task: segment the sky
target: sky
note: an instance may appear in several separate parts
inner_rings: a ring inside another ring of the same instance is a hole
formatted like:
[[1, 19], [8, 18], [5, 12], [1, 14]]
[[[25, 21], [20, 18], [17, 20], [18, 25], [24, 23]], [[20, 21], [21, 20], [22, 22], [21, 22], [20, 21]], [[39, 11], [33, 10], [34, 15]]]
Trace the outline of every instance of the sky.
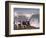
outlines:
[[25, 13], [23, 14], [27, 13], [25, 14], [37, 13], [39, 14], [40, 10], [39, 9], [31, 8], [14, 8], [14, 13], [21, 14]]

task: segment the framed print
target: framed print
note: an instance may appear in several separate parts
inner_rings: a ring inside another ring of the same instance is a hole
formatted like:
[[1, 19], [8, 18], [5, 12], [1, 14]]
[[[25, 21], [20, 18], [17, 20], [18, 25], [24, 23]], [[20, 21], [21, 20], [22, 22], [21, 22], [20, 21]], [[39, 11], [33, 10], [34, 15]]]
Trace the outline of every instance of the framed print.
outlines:
[[44, 3], [40, 3], [30, 2], [25, 2], [11, 1], [6, 1], [5, 4], [5, 35], [6, 37], [13, 36], [20, 36], [33, 35], [41, 35], [45, 34], [45, 4]]

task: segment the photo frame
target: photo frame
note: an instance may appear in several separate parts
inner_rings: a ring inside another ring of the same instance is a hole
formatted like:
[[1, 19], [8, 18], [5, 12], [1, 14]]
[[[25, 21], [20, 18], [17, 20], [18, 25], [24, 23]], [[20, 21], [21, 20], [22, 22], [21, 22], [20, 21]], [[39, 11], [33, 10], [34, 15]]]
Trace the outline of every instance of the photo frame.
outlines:
[[26, 2], [12, 1], [6, 1], [5, 4], [5, 36], [8, 37], [17, 36], [21, 36], [34, 35], [44, 35], [45, 33], [45, 4], [43, 3], [30, 2]]

